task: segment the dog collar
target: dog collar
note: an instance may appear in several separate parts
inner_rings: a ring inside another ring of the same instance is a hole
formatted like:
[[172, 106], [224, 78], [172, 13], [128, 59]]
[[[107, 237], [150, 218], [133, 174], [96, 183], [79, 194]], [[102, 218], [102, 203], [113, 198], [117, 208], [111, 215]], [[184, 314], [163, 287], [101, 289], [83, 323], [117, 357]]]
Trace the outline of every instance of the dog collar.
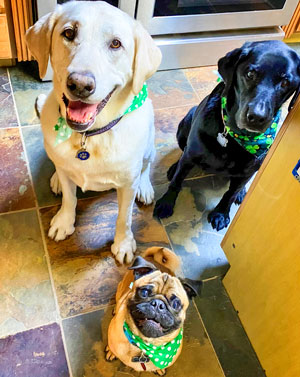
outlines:
[[[150, 360], [158, 369], [163, 369], [169, 366], [173, 361], [173, 359], [177, 353], [181, 344], [183, 336], [183, 329], [181, 328], [178, 335], [171, 341], [160, 346], [156, 346], [152, 344], [143, 341], [143, 339], [133, 333], [126, 322], [124, 320], [123, 329], [124, 333], [130, 343], [141, 349], [142, 353], [143, 360], [147, 362]], [[142, 362], [141, 357], [137, 357], [132, 361]], [[149, 359], [146, 360], [144, 355], [147, 355]]]
[[[90, 155], [86, 148], [86, 144], [87, 138], [96, 135], [103, 133], [109, 130], [114, 126], [121, 120], [123, 116], [137, 109], [143, 105], [148, 95], [147, 85], [145, 82], [142, 89], [134, 98], [131, 104], [120, 117], [110, 122], [105, 126], [99, 129], [88, 131], [82, 133], [81, 148], [76, 152], [76, 157], [82, 160], [88, 159]], [[54, 129], [57, 133], [54, 146], [56, 146], [69, 139], [73, 131], [67, 124], [66, 119], [60, 116], [58, 119], [57, 123], [54, 127]]]
[[221, 113], [224, 126], [224, 130], [223, 133], [219, 133], [217, 139], [220, 144], [224, 147], [226, 147], [228, 140], [225, 138], [228, 134], [246, 150], [253, 155], [258, 158], [260, 158], [265, 155], [272, 144], [275, 138], [280, 117], [281, 113], [281, 109], [279, 109], [272, 121], [270, 126], [264, 133], [258, 134], [250, 132], [245, 130], [233, 131], [230, 128], [226, 123], [228, 120], [228, 116], [226, 110], [227, 99], [223, 96], [221, 99]]

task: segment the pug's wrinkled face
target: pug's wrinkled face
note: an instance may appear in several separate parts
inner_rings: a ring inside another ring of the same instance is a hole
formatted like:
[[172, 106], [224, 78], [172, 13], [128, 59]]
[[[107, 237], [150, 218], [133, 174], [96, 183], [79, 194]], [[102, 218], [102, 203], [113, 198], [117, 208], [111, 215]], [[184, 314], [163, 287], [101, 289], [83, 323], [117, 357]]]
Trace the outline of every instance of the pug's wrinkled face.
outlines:
[[187, 294], [179, 279], [168, 274], [156, 270], [136, 280], [133, 287], [133, 291], [127, 303], [128, 309], [135, 325], [141, 334], [148, 338], [158, 338], [170, 334], [182, 326], [184, 321], [187, 308], [189, 303]]

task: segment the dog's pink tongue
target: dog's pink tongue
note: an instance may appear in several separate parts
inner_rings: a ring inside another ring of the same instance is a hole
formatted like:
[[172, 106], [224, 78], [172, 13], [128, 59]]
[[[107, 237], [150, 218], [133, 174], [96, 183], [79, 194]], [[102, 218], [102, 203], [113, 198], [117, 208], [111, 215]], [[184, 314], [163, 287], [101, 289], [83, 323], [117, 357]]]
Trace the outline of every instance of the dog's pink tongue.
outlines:
[[67, 111], [68, 117], [73, 121], [80, 123], [87, 123], [95, 114], [97, 110], [97, 104], [87, 104], [83, 102], [79, 101], [69, 101]]

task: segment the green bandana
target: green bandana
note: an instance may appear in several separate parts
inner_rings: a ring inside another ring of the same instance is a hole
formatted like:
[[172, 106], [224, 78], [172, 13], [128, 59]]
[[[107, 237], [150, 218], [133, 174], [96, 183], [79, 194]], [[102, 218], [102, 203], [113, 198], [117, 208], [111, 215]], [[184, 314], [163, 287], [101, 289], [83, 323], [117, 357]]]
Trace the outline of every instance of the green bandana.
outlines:
[[[72, 133], [72, 129], [68, 126], [66, 121], [64, 117], [59, 117], [57, 123], [54, 127], [54, 129], [57, 133], [54, 146], [55, 145], [56, 146], [61, 143], [69, 139]], [[122, 115], [123, 116], [137, 109], [142, 106], [148, 96], [147, 85], [145, 82], [144, 84], [141, 91], [134, 97], [132, 102], [131, 104]]]
[[226, 97], [221, 97], [221, 106], [223, 115], [223, 119], [227, 134], [228, 133], [235, 140], [246, 150], [250, 153], [258, 157], [265, 155], [272, 144], [275, 138], [277, 130], [279, 119], [280, 121], [281, 110], [279, 110], [273, 119], [271, 125], [265, 132], [260, 134], [249, 132], [245, 130], [233, 131], [225, 124], [228, 120], [228, 116], [226, 113], [226, 105], [227, 101]]
[[155, 346], [151, 344], [145, 342], [138, 336], [133, 334], [126, 322], [124, 322], [123, 327], [124, 332], [126, 336], [130, 343], [136, 346], [141, 349], [142, 353], [146, 354], [150, 359], [153, 364], [159, 369], [163, 369], [169, 366], [173, 361], [173, 359], [177, 353], [182, 341], [183, 335], [183, 329], [180, 329], [180, 331], [176, 338], [171, 341], [160, 346]]

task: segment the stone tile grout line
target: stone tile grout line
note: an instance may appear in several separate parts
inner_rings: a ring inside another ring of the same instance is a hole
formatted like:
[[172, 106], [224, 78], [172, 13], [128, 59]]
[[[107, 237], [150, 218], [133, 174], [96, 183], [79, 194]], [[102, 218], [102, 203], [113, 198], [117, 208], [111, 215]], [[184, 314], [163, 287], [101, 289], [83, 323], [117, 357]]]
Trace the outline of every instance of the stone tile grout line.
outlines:
[[24, 152], [25, 160], [29, 176], [33, 191], [35, 201], [36, 205], [35, 209], [37, 214], [44, 250], [45, 255], [51, 284], [55, 303], [57, 314], [57, 321], [60, 327], [65, 354], [70, 376], [73, 377], [71, 366], [68, 353], [62, 324], [62, 320], [60, 315], [60, 311], [53, 278], [50, 259], [45, 238], [40, 212], [39, 211], [37, 198], [30, 168], [29, 161], [23, 135], [19, 117], [18, 110], [17, 108], [10, 76], [9, 70], [7, 68], [7, 73], [11, 89], [12, 97], [16, 114], [20, 136]]

